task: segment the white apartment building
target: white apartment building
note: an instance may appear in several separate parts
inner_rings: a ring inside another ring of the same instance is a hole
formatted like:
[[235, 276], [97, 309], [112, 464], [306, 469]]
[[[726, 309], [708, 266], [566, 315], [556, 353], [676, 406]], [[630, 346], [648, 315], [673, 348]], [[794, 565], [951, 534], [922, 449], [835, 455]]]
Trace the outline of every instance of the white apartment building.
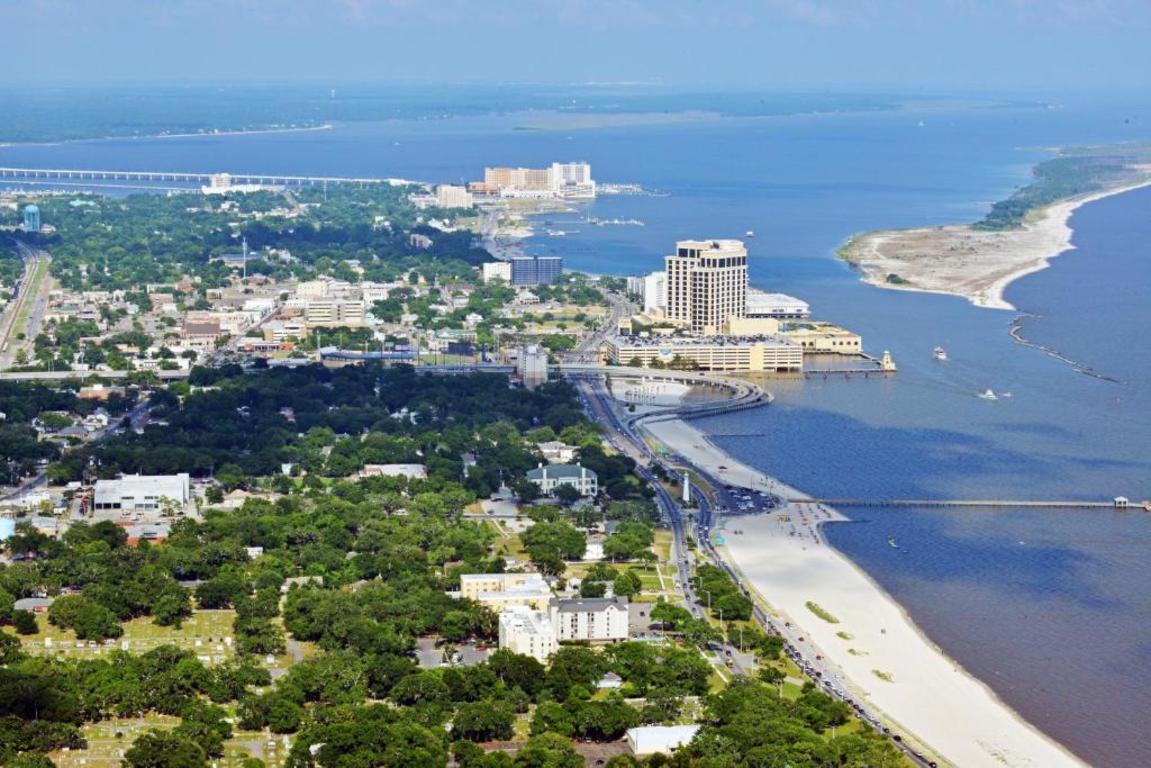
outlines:
[[558, 642], [579, 641], [614, 642], [629, 639], [629, 618], [628, 601], [623, 598], [584, 598], [578, 599], [553, 601], [549, 607], [552, 625]]
[[522, 606], [508, 607], [500, 612], [498, 633], [499, 647], [520, 654], [529, 656], [545, 664], [557, 647], [556, 637], [548, 613]]
[[474, 203], [472, 194], [463, 186], [443, 185], [439, 185], [436, 189], [436, 202], [439, 207], [444, 208], [472, 208]]
[[489, 283], [497, 279], [502, 280], [510, 285], [512, 277], [512, 265], [510, 261], [496, 261], [494, 262], [485, 262], [482, 266], [482, 278], [484, 283]]
[[669, 320], [687, 326], [695, 335], [710, 336], [720, 333], [728, 317], [742, 317], [746, 315], [748, 282], [747, 252], [740, 240], [709, 240], [705, 241], [677, 241], [675, 254], [665, 257], [666, 287], [666, 315]]

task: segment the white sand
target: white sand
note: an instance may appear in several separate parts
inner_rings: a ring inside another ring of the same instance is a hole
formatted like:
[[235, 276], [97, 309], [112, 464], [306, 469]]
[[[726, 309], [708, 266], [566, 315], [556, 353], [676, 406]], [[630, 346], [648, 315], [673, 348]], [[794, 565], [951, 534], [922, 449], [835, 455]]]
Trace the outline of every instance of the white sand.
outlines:
[[[1069, 219], [1078, 207], [1090, 202], [1150, 185], [1145, 181], [1053, 204], [1037, 211], [1019, 230], [982, 231], [966, 226], [950, 226], [866, 233], [852, 240], [844, 251], [844, 257], [862, 272], [865, 282], [884, 288], [961, 295], [980, 307], [1011, 310], [1015, 309], [1003, 296], [1005, 290], [1015, 280], [1048, 267], [1052, 258], [1074, 248]], [[904, 285], [886, 282], [890, 273], [907, 280]]]
[[[823, 542], [817, 526], [825, 521], [843, 518], [833, 511], [824, 512], [809, 504], [794, 504], [786, 511], [792, 522], [781, 522], [781, 514], [732, 517], [725, 522], [723, 554], [780, 616], [802, 632], [804, 656], [820, 654], [838, 667], [854, 694], [868, 703], [868, 709], [948, 762], [966, 768], [1017, 766], [1052, 768], [1085, 764], [1026, 722], [983, 684], [969, 675], [921, 633], [895, 601], [847, 558]], [[694, 428], [679, 420], [644, 427], [659, 439], [696, 464], [735, 484], [756, 488], [771, 487], [792, 499], [808, 496], [731, 459]], [[804, 604], [812, 600], [840, 621], [834, 625], [816, 617]], [[875, 675], [875, 669], [892, 677], [890, 683]], [[850, 641], [837, 636], [838, 631], [851, 634]]]

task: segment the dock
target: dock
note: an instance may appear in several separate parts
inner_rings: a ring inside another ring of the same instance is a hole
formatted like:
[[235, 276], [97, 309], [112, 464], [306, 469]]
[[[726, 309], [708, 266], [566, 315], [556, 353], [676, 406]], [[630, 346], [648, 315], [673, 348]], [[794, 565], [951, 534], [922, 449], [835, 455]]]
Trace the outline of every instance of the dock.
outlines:
[[821, 504], [836, 508], [849, 507], [909, 507], [964, 508], [1027, 508], [1050, 509], [1121, 509], [1136, 508], [1120, 504], [1117, 500], [1099, 501], [1069, 500], [1005, 500], [1001, 499], [983, 500], [898, 499], [823, 499], [795, 498], [787, 500], [791, 503], [805, 504]]

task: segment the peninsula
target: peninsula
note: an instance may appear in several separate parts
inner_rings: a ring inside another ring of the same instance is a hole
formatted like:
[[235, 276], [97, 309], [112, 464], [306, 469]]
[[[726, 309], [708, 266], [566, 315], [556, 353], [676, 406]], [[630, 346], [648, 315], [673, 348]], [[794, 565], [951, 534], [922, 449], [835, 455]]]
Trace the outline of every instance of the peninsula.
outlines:
[[1051, 258], [1074, 247], [1068, 219], [1081, 204], [1151, 184], [1151, 143], [1065, 149], [1034, 168], [1032, 183], [1016, 191], [1012, 196], [995, 204], [985, 218], [973, 224], [876, 231], [856, 235], [840, 249], [839, 255], [861, 273], [865, 282], [886, 288], [961, 295], [977, 306], [996, 309], [1015, 309], [1003, 296], [1005, 289], [1016, 279], [1047, 267]]

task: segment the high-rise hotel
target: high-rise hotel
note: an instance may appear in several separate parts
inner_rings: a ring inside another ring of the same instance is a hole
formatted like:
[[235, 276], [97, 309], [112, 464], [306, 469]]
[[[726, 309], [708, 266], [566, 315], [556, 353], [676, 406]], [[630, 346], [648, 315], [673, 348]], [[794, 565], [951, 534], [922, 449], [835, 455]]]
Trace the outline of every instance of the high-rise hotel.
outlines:
[[666, 285], [666, 317], [671, 321], [684, 324], [694, 334], [702, 336], [720, 335], [729, 317], [745, 317], [747, 310], [747, 288], [748, 284], [747, 251], [740, 240], [709, 240], [705, 241], [677, 241], [675, 254], [665, 257]]

